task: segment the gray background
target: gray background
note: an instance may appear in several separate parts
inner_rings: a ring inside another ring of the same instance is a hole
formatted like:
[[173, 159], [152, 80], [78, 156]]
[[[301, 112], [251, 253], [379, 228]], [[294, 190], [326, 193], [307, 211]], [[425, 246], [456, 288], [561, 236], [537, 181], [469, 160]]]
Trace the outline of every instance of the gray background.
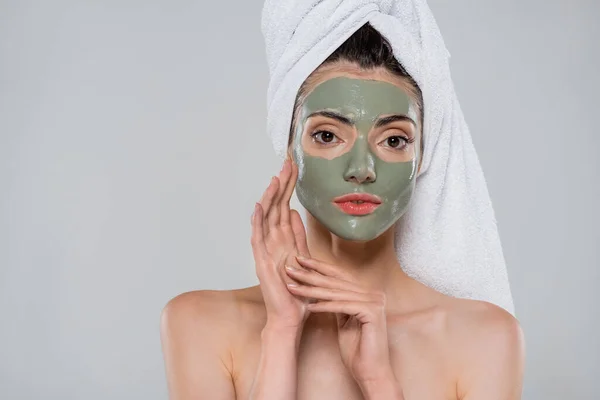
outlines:
[[[267, 69], [260, 27], [261, 2], [139, 1], [102, 2], [33, 0], [0, 2], [0, 399], [165, 399], [167, 395], [159, 337], [159, 313], [168, 300], [179, 293], [200, 288], [227, 289], [256, 284], [249, 241], [251, 208], [279, 166], [265, 132]], [[485, 172], [497, 216], [518, 316], [525, 333], [527, 348], [524, 399], [598, 399], [600, 319], [599, 194], [598, 128], [600, 72], [600, 4], [595, 1], [550, 1], [436, 0], [430, 2], [452, 56], [453, 78]]]

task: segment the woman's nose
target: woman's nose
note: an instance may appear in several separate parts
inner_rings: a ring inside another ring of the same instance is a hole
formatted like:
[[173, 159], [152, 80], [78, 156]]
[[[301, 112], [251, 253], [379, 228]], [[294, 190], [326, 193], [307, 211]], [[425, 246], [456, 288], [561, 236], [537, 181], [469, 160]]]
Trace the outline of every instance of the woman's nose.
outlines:
[[369, 146], [366, 140], [357, 140], [350, 152], [350, 156], [346, 170], [344, 174], [344, 179], [347, 181], [353, 181], [357, 183], [372, 182], [376, 181], [375, 166], [375, 161], [373, 156], [370, 151]]

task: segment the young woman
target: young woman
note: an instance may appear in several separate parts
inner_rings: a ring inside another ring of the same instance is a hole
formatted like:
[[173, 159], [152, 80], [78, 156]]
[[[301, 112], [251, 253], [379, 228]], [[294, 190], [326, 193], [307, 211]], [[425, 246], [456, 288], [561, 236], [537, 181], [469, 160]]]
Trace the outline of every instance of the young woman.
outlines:
[[[298, 92], [288, 148], [288, 158], [257, 204], [252, 219], [252, 247], [260, 285], [237, 290], [223, 291], [203, 290], [181, 294], [169, 302], [162, 314], [162, 339], [171, 399], [416, 399], [513, 400], [521, 398], [524, 350], [522, 332], [516, 319], [508, 312], [492, 303], [446, 296], [407, 276], [398, 261], [394, 246], [394, 224], [408, 207], [421, 159], [423, 102], [419, 88], [394, 57], [388, 42], [367, 23], [312, 73]], [[294, 189], [308, 212], [306, 229], [297, 211], [289, 209], [289, 201]]]

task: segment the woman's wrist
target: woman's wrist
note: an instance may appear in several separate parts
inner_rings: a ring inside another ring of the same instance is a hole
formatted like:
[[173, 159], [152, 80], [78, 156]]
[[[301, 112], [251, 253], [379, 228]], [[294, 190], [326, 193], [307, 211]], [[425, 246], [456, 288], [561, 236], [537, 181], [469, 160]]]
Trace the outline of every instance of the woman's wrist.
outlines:
[[392, 371], [390, 372], [381, 377], [381, 378], [358, 382], [365, 400], [405, 400], [402, 390], [395, 377]]
[[302, 334], [303, 325], [293, 325], [276, 321], [267, 321], [261, 332], [261, 337], [263, 344], [275, 342], [292, 342], [298, 345]]
[[298, 322], [291, 322], [283, 320], [275, 319], [267, 319], [262, 331], [264, 335], [265, 332], [270, 334], [272, 332], [288, 336], [291, 335], [295, 335], [301, 333], [302, 329], [303, 329], [304, 321]]

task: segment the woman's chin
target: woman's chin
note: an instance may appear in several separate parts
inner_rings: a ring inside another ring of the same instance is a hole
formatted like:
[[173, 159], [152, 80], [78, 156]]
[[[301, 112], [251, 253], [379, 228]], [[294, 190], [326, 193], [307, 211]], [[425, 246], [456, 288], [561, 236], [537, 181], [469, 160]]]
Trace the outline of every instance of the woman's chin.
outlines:
[[341, 239], [348, 241], [361, 243], [365, 243], [374, 240], [381, 235], [366, 234], [366, 233], [354, 228], [349, 228], [347, 229], [329, 229], [331, 233]]
[[366, 243], [378, 239], [391, 229], [393, 229], [393, 223], [387, 222], [384, 224], [378, 224], [374, 221], [363, 220], [359, 221], [354, 219], [342, 224], [330, 224], [325, 228], [334, 235], [341, 239], [348, 241], [360, 243]]

